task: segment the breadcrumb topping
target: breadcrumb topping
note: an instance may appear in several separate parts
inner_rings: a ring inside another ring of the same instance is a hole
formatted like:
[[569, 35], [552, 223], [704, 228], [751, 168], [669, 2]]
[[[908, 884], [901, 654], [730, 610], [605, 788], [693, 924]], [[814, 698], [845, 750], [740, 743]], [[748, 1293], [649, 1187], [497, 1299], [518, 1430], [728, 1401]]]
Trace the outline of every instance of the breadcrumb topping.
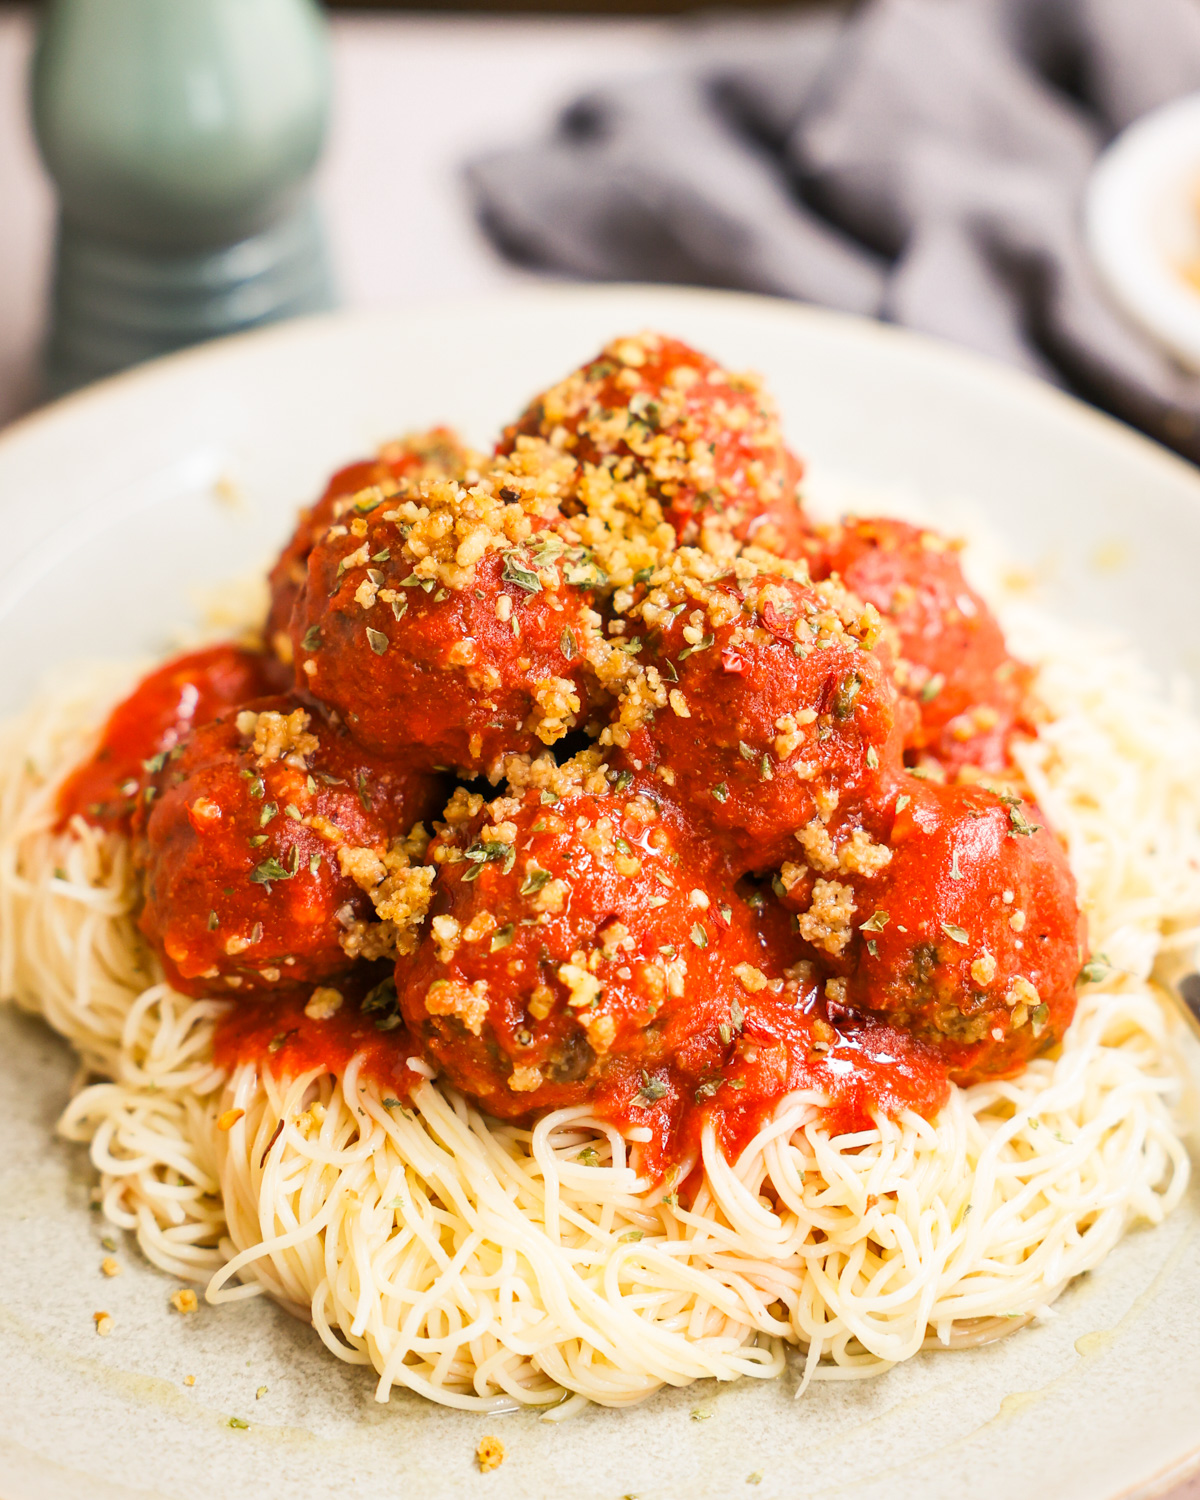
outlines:
[[305, 1007], [305, 1015], [310, 1019], [320, 1021], [329, 1019], [340, 1010], [343, 1004], [343, 995], [337, 988], [322, 986], [314, 989]]
[[239, 733], [252, 740], [251, 748], [259, 766], [264, 767], [282, 759], [298, 769], [307, 769], [307, 757], [318, 749], [318, 739], [309, 732], [310, 717], [305, 710], [298, 708], [286, 715], [274, 710], [259, 712], [244, 710], [238, 714], [236, 723]]
[[430, 985], [426, 995], [425, 1006], [430, 1016], [456, 1016], [473, 1035], [480, 1036], [488, 1012], [487, 985], [482, 979], [470, 985], [457, 980], [437, 980]]
[[338, 941], [348, 957], [369, 959], [392, 958], [414, 952], [431, 902], [436, 866], [419, 864], [429, 840], [424, 827], [418, 824], [408, 836], [396, 839], [386, 851], [342, 846], [337, 852], [342, 873], [349, 876], [369, 895], [378, 921], [370, 924], [351, 917]]
[[834, 956], [841, 955], [852, 937], [852, 920], [856, 907], [852, 888], [844, 883], [819, 879], [814, 884], [809, 909], [798, 918], [798, 930], [804, 939]]

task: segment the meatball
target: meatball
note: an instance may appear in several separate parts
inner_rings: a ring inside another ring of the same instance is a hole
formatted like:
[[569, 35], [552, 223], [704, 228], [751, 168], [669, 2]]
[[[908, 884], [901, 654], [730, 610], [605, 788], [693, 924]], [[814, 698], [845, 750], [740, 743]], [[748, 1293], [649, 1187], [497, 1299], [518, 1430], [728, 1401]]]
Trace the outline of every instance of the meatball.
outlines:
[[503, 752], [525, 752], [553, 743], [587, 718], [589, 703], [588, 655], [601, 621], [591, 608], [599, 572], [582, 549], [567, 545], [548, 525], [576, 466], [544, 446], [529, 446], [469, 490], [448, 483], [431, 487], [421, 499], [379, 504], [329, 528], [310, 554], [306, 584], [293, 613], [292, 634], [300, 682], [307, 693], [339, 710], [355, 740], [374, 753], [415, 755], [430, 766], [455, 767], [468, 776], [485, 769]]
[[169, 981], [185, 994], [248, 992], [323, 981], [348, 969], [360, 948], [363, 923], [374, 914], [368, 893], [390, 873], [385, 858], [394, 839], [437, 810], [445, 794], [438, 780], [401, 762], [384, 762], [366, 755], [347, 736], [287, 698], [262, 699], [194, 731], [181, 746], [158, 757], [134, 822], [135, 852], [146, 897], [139, 925], [161, 958]]
[[353, 463], [335, 472], [317, 503], [301, 513], [296, 529], [268, 576], [271, 599], [265, 635], [266, 641], [281, 662], [290, 666], [293, 656], [289, 627], [294, 603], [304, 583], [308, 557], [317, 540], [337, 518], [339, 502], [375, 488], [388, 494], [416, 490], [421, 483], [441, 479], [460, 479], [486, 465], [484, 457], [465, 447], [449, 428], [436, 427], [427, 432], [412, 434], [383, 448], [375, 459]]
[[607, 732], [622, 747], [621, 764], [654, 768], [703, 823], [730, 860], [733, 874], [773, 869], [798, 852], [801, 831], [839, 806], [846, 810], [878, 799], [885, 775], [900, 764], [894, 694], [883, 659], [873, 648], [878, 619], [834, 585], [814, 588], [795, 579], [757, 574], [740, 584], [728, 579], [703, 588], [659, 573], [632, 615], [646, 630], [646, 669], [623, 700], [620, 721]]
[[63, 782], [58, 795], [59, 828], [78, 813], [94, 824], [128, 833], [146, 762], [179, 744], [194, 726], [205, 724], [224, 710], [270, 691], [270, 661], [262, 654], [227, 642], [173, 658], [147, 675], [110, 714], [95, 752]]
[[615, 340], [595, 359], [540, 396], [504, 434], [499, 451], [510, 451], [520, 434], [538, 436], [565, 446], [582, 464], [606, 469], [616, 480], [631, 482], [639, 492], [649, 523], [665, 516], [682, 543], [700, 544], [725, 556], [740, 542], [750, 541], [789, 556], [796, 556], [809, 529], [796, 497], [802, 466], [784, 445], [775, 408], [755, 377], [732, 374], [682, 342], [652, 334]]
[[556, 792], [544, 787], [483, 804], [462, 790], [447, 812], [451, 823], [430, 848], [438, 869], [428, 931], [415, 955], [397, 961], [396, 982], [408, 1028], [451, 1081], [501, 1118], [593, 1099], [617, 1070], [636, 1089], [658, 1064], [673, 1063], [687, 1070], [689, 1045], [700, 1049], [691, 1071], [699, 1075], [714, 1046], [729, 1042], [730, 999], [747, 994], [738, 977], [768, 963], [750, 906], [712, 878], [711, 858], [678, 807], [664, 800], [661, 781], [597, 767], [594, 750], [563, 767], [563, 781], [583, 763], [576, 783]]
[[882, 855], [864, 869], [845, 841], [815, 880], [795, 882], [787, 898], [806, 908], [798, 918], [800, 934], [819, 963], [836, 976], [826, 993], [856, 1009], [871, 1012], [938, 1049], [959, 1084], [1016, 1072], [1033, 1056], [1060, 1039], [1074, 1012], [1076, 979], [1086, 951], [1085, 921], [1078, 908], [1075, 883], [1061, 845], [1037, 820], [1037, 811], [1014, 796], [1002, 797], [980, 785], [945, 785], [901, 775]]
[[953, 772], [969, 765], [996, 772], [1009, 765], [1008, 744], [1013, 730], [1024, 722], [1024, 707], [1030, 671], [1009, 655], [1001, 629], [985, 602], [965, 581], [955, 546], [937, 534], [891, 519], [849, 520], [832, 532], [821, 554], [819, 570], [838, 574], [848, 589], [877, 608], [897, 628], [900, 658], [895, 671], [896, 686], [914, 702], [918, 712], [906, 747], [917, 754], [927, 753]]

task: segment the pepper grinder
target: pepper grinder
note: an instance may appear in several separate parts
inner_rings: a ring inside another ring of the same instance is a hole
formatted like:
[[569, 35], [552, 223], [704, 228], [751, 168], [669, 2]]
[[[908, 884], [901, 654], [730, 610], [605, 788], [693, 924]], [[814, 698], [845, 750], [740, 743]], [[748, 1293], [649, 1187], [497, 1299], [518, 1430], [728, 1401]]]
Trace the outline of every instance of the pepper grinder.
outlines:
[[197, 341], [332, 305], [331, 281], [311, 180], [327, 128], [330, 86], [326, 26], [316, 0], [46, 0], [33, 67], [33, 119], [41, 154], [58, 188], [60, 205], [46, 381], [53, 394]]

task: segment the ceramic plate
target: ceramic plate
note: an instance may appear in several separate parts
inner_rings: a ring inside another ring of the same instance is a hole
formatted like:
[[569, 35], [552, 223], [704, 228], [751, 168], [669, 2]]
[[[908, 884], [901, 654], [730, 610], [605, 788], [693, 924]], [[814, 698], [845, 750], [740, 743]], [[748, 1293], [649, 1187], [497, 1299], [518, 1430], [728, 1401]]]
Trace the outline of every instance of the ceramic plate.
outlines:
[[[796, 1369], [778, 1382], [691, 1386], [625, 1411], [595, 1409], [559, 1427], [528, 1413], [477, 1418], [397, 1396], [377, 1405], [369, 1372], [336, 1363], [307, 1328], [260, 1299], [179, 1318], [167, 1304], [175, 1284], [121, 1245], [122, 1277], [101, 1277], [103, 1224], [87, 1209], [91, 1175], [85, 1155], [52, 1135], [74, 1071], [69, 1051], [40, 1024], [0, 1012], [0, 1082], [9, 1123], [0, 1165], [0, 1479], [2, 1500], [297, 1499], [321, 1494], [543, 1500], [853, 1497], [857, 1500], [1102, 1500], [1159, 1494], [1200, 1464], [1200, 1193], [1157, 1230], [1130, 1233], [1100, 1269], [1070, 1287], [1047, 1320], [982, 1350], [928, 1354], [873, 1381], [817, 1385], [795, 1403]], [[17, 708], [59, 662], [161, 650], [197, 590], [264, 563], [329, 470], [403, 430], [447, 419], [481, 444], [531, 395], [618, 333], [654, 326], [767, 377], [817, 486], [881, 488], [954, 525], [974, 508], [1041, 581], [1047, 603], [1067, 616], [1120, 623], [1160, 668], [1200, 679], [1200, 476], [1162, 450], [1045, 387], [961, 353], [889, 329], [762, 299], [662, 289], [547, 289], [476, 303], [307, 321], [188, 353], [102, 385], [15, 426], [0, 441], [0, 714]], [[486, 1476], [472, 1462], [480, 1436], [500, 1435], [508, 1459]], [[96, 1339], [91, 1313], [102, 1306], [115, 1316], [112, 1337]]]

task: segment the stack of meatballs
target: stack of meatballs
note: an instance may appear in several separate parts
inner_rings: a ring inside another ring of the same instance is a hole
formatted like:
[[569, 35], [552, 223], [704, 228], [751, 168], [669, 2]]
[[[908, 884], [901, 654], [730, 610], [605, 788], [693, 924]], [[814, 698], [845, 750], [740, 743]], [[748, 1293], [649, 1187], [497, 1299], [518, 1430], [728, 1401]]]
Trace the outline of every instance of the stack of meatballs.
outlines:
[[250, 1007], [282, 995], [297, 997], [313, 1029], [352, 1009], [497, 1117], [520, 1119], [573, 1103], [678, 1129], [685, 1116], [769, 1105], [835, 1059], [888, 1075], [968, 1082], [1012, 1073], [1060, 1038], [1071, 1017], [1086, 938], [1066, 857], [1012, 762], [1014, 738], [1037, 733], [1029, 670], [1010, 656], [995, 618], [964, 577], [954, 543], [890, 518], [814, 525], [798, 499], [801, 472], [763, 390], [679, 342], [650, 334], [621, 339], [533, 402], [486, 456], [439, 428], [341, 471], [301, 521], [274, 569], [263, 641], [222, 701], [199, 667], [195, 689], [209, 716], [147, 762], [132, 824], [144, 896], [140, 925], [176, 988]]

